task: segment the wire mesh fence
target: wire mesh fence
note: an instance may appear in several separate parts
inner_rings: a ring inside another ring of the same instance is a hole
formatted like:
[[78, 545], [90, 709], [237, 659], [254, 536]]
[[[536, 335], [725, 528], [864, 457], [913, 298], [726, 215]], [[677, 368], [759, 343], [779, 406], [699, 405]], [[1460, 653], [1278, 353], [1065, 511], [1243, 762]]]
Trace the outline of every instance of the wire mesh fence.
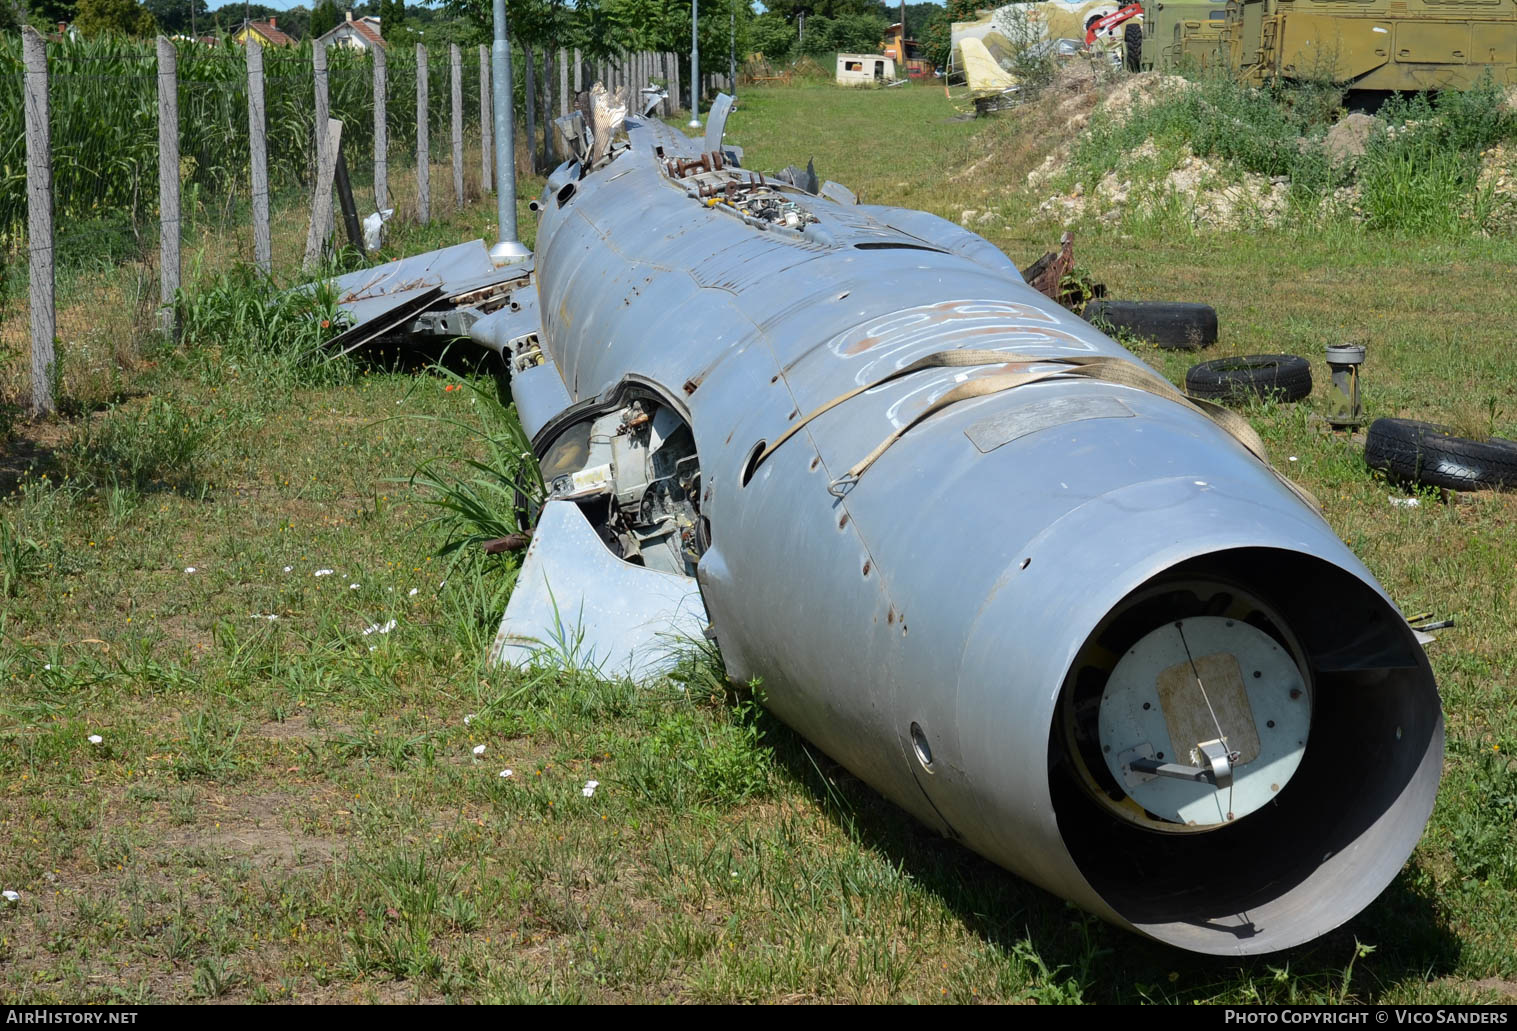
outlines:
[[[178, 212], [165, 211], [160, 196], [160, 60], [153, 43], [105, 39], [57, 39], [46, 42], [47, 153], [52, 163], [46, 199], [54, 216], [51, 242], [29, 239], [28, 190], [44, 177], [27, 174], [27, 78], [20, 37], [0, 35], [0, 403], [26, 396], [32, 378], [29, 255], [47, 247], [57, 302], [52, 396], [110, 398], [120, 386], [109, 381], [131, 363], [135, 349], [159, 324], [161, 219], [177, 225], [185, 279], [256, 260], [249, 54], [241, 44], [175, 43], [172, 94], [177, 102]], [[342, 148], [359, 219], [392, 208], [396, 219], [417, 219], [423, 210], [418, 159], [418, 54], [409, 47], [390, 47], [384, 59], [384, 148], [376, 154], [376, 58], [366, 51], [333, 46], [325, 54], [329, 116], [342, 122]], [[261, 49], [271, 268], [278, 278], [302, 264], [317, 175], [317, 70], [311, 43]], [[460, 47], [456, 69], [448, 46], [426, 53], [426, 117], [431, 216], [444, 216], [485, 194], [481, 92], [489, 89], [488, 53], [477, 47]], [[514, 58], [518, 133], [522, 132], [524, 55]], [[336, 214], [334, 243], [345, 244], [344, 219]], [[386, 183], [375, 173], [382, 157]], [[80, 383], [83, 375], [108, 381]]]

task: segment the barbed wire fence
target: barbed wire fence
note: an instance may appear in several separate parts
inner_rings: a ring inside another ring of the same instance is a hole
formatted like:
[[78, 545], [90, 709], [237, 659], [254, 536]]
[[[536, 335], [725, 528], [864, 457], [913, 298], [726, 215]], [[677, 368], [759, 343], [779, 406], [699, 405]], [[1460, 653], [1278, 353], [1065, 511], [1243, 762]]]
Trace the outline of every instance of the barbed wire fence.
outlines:
[[[26, 398], [33, 415], [69, 407], [72, 398], [111, 399], [120, 395], [140, 342], [159, 332], [173, 338], [172, 295], [186, 282], [244, 263], [270, 275], [289, 276], [305, 262], [309, 222], [329, 205], [319, 238], [327, 249], [348, 243], [346, 221], [329, 196], [313, 197], [320, 169], [317, 129], [322, 112], [341, 123], [341, 146], [358, 220], [389, 211], [391, 220], [424, 222], [449, 215], [492, 191], [490, 52], [486, 46], [388, 47], [381, 56], [346, 47], [328, 46], [321, 61], [311, 43], [284, 47], [159, 40], [155, 44], [106, 39], [47, 39], [28, 28], [21, 37], [0, 36], [0, 398]], [[556, 67], [538, 53], [538, 138], [561, 107]], [[513, 57], [516, 103], [521, 107], [527, 64], [520, 50]], [[518, 112], [518, 168], [542, 167], [529, 154]], [[586, 89], [596, 70], [580, 68]]]

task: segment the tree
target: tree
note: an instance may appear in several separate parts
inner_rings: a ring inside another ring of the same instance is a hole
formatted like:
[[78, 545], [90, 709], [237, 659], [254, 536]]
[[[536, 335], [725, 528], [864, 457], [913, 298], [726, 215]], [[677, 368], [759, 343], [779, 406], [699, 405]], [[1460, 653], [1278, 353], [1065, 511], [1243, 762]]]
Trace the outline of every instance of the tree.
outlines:
[[[193, 31], [210, 32], [212, 22], [206, 0], [144, 0], [143, 6], [154, 18], [161, 31], [167, 34], [189, 34]], [[191, 11], [193, 5], [193, 20]]]
[[795, 46], [797, 34], [796, 28], [779, 15], [769, 12], [756, 17], [753, 21], [749, 37], [751, 52], [761, 53], [771, 62], [786, 60]]
[[808, 20], [807, 34], [810, 34], [809, 20], [815, 17], [835, 19], [851, 15], [878, 15], [881, 6], [877, 0], [771, 0], [765, 0], [766, 10], [782, 17], [788, 22], [795, 23], [798, 14], [804, 13]]
[[378, 15], [380, 19], [382, 33], [397, 32], [406, 24], [406, 10], [404, 0], [379, 0], [378, 7]]
[[888, 25], [878, 13], [870, 12], [863, 14], [853, 14], [832, 18], [819, 15], [808, 17], [805, 24], [805, 37], [801, 44], [802, 52], [813, 55], [821, 55], [839, 51], [852, 52], [876, 52]]
[[61, 22], [72, 22], [76, 14], [76, 5], [74, 0], [32, 0], [29, 5], [30, 19], [36, 25], [51, 26]]
[[334, 0], [323, 0], [312, 9], [309, 26], [309, 36], [314, 40], [337, 26], [341, 18]]
[[110, 34], [134, 37], [150, 37], [158, 30], [153, 15], [135, 0], [79, 0], [73, 25], [82, 35], [101, 35]]
[[951, 55], [951, 23], [971, 21], [977, 17], [983, 5], [972, 0], [947, 0], [946, 5], [930, 19], [923, 34], [923, 42], [929, 59], [939, 68], [947, 68]]
[[21, 24], [21, 13], [14, 0], [0, 0], [0, 31], [14, 32], [18, 30]]

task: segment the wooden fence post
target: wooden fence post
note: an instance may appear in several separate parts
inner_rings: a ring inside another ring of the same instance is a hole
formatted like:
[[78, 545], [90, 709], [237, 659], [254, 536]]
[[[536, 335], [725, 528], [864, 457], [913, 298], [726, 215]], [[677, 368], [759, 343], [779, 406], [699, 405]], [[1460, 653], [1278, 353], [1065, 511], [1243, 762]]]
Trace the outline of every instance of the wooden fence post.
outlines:
[[425, 45], [418, 43], [416, 47], [417, 82], [416, 91], [417, 118], [416, 123], [416, 155], [418, 198], [417, 204], [418, 220], [422, 225], [430, 222], [430, 167], [428, 121], [428, 80], [427, 51]]
[[567, 116], [571, 105], [569, 94], [569, 82], [568, 73], [569, 69], [568, 52], [562, 48], [558, 52], [558, 58], [559, 64], [558, 73], [559, 113], [560, 117]]
[[314, 114], [314, 140], [317, 168], [320, 166], [325, 138], [325, 127], [330, 116], [328, 69], [327, 52], [324, 46], [317, 44], [313, 48], [313, 80], [315, 109]]
[[23, 55], [25, 70], [25, 118], [26, 134], [31, 351], [31, 415], [40, 416], [54, 410], [54, 388], [56, 319], [54, 296], [53, 182], [50, 143], [50, 118], [46, 48], [45, 39], [31, 27], [23, 28]]
[[526, 130], [526, 140], [529, 172], [535, 172], [537, 167], [535, 140], [536, 109], [535, 68], [535, 59], [529, 43], [523, 41]]
[[320, 263], [322, 251], [330, 234], [332, 213], [332, 193], [335, 174], [336, 158], [339, 151], [342, 128], [342, 122], [328, 118], [327, 129], [318, 152], [320, 154], [303, 265], [304, 271], [311, 271]]
[[481, 43], [478, 48], [479, 57], [480, 112], [481, 134], [481, 191], [486, 194], [494, 189], [491, 171], [493, 140], [490, 77], [490, 47]]
[[160, 296], [159, 329], [177, 340], [177, 320], [174, 299], [180, 285], [181, 260], [180, 256], [181, 232], [178, 113], [177, 96], [177, 54], [173, 43], [161, 35], [156, 42], [158, 69], [158, 112], [160, 243]]
[[249, 135], [251, 174], [251, 192], [255, 264], [267, 275], [271, 275], [272, 268], [265, 102], [264, 88], [265, 82], [262, 45], [250, 38], [247, 45]]
[[671, 72], [671, 115], [679, 112], [682, 108], [681, 103], [682, 99], [681, 92], [681, 62], [678, 54], [671, 54], [670, 64]]
[[374, 47], [373, 88], [374, 130], [374, 185], [377, 210], [383, 211], [389, 204], [388, 172], [387, 101], [387, 60], [384, 47]]
[[461, 48], [455, 42], [450, 48], [451, 124], [452, 148], [452, 168], [455, 196], [455, 208], [462, 209], [464, 202], [463, 143], [462, 75]]
[[552, 101], [551, 94], [553, 82], [552, 77], [552, 49], [544, 44], [542, 51], [542, 77], [541, 108], [543, 136], [542, 141], [542, 165], [545, 172], [551, 169], [553, 165], [550, 143], [552, 134]]

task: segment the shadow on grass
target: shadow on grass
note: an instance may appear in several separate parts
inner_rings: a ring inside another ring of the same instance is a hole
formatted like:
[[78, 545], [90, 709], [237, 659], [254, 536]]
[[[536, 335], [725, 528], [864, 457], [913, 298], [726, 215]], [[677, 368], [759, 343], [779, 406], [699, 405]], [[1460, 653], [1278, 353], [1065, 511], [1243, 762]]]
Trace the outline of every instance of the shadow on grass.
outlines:
[[[827, 757], [767, 712], [761, 718], [764, 737], [788, 778], [808, 793], [856, 842], [896, 863], [944, 902], [972, 932], [999, 950], [1010, 953], [1022, 942], [1030, 944], [1049, 970], [1076, 981], [1085, 1002], [1117, 1003], [1231, 1000], [1271, 1003], [1335, 1002], [1346, 998], [1374, 1004], [1387, 988], [1407, 981], [1424, 982], [1453, 970], [1462, 948], [1414, 858], [1370, 907], [1344, 926], [1304, 946], [1261, 957], [1209, 957], [1186, 952], [1110, 926], [927, 828]], [[1360, 942], [1375, 949], [1353, 966], [1350, 984], [1343, 979]]]

